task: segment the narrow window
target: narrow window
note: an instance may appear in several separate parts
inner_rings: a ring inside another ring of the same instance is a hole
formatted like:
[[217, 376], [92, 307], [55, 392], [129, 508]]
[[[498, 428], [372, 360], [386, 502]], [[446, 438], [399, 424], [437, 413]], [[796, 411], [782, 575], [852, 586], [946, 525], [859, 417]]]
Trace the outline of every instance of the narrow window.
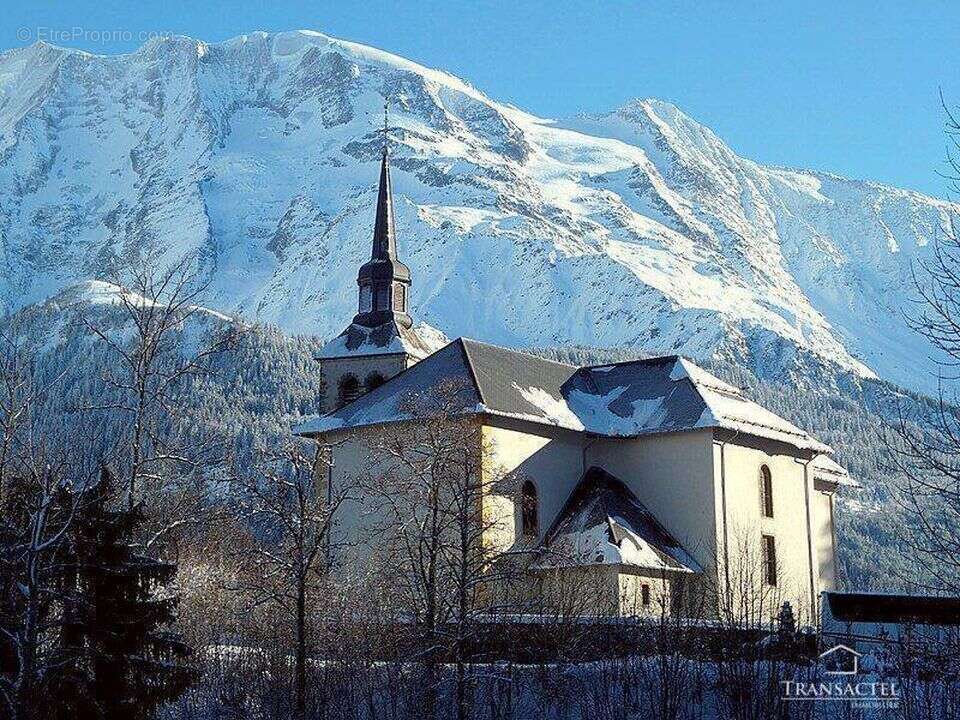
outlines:
[[372, 289], [368, 286], [361, 286], [359, 298], [359, 313], [367, 313], [372, 311]]
[[762, 513], [764, 517], [770, 518], [774, 517], [773, 502], [772, 476], [768, 466], [762, 465], [760, 472], [760, 486]]
[[338, 388], [337, 409], [355, 400], [360, 394], [360, 387], [358, 379], [354, 376], [349, 374], [341, 377], [338, 383]]
[[376, 298], [375, 309], [379, 311], [382, 310], [389, 310], [390, 304], [390, 292], [388, 287], [381, 287], [376, 289]]
[[366, 391], [369, 392], [383, 384], [385, 380], [384, 376], [378, 372], [373, 372], [367, 376], [364, 383]]
[[643, 606], [650, 606], [650, 589], [648, 584], [642, 584], [641, 589], [641, 600]]
[[769, 535], [762, 535], [763, 549], [763, 563], [765, 580], [768, 585], [773, 586], [777, 586], [777, 564], [775, 542], [774, 537]]
[[538, 533], [538, 507], [536, 486], [530, 481], [525, 481], [522, 486], [521, 495], [521, 522], [523, 535], [528, 536], [536, 536]]
[[397, 312], [406, 312], [406, 295], [405, 291], [406, 289], [404, 285], [396, 282], [394, 285], [393, 309]]

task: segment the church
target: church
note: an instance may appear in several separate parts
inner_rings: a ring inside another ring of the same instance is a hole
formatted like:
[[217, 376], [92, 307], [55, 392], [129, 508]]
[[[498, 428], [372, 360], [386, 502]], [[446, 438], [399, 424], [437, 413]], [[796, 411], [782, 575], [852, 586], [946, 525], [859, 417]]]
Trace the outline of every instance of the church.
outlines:
[[[458, 383], [456, 415], [479, 425], [491, 470], [514, 479], [513, 490], [488, 505], [500, 514], [501, 530], [490, 541], [506, 552], [519, 547], [531, 550], [525, 572], [536, 591], [548, 595], [553, 581], [597, 593], [596, 611], [606, 616], [637, 616], [683, 612], [678, 593], [693, 580], [709, 591], [709, 616], [753, 596], [768, 598], [767, 617], [787, 601], [807, 623], [815, 623], [819, 594], [834, 587], [836, 568], [835, 498], [840, 487], [857, 485], [831, 456], [832, 449], [684, 357], [674, 355], [580, 367], [462, 337], [450, 342], [415, 327], [409, 310], [413, 277], [398, 255], [388, 149], [382, 152], [371, 258], [359, 268], [357, 313], [346, 329], [323, 347], [318, 358], [325, 385], [320, 414], [295, 428], [297, 435], [313, 438], [331, 453], [329, 485], [348, 482], [370, 451], [365, 439], [392, 424], [419, 421], [404, 398], [438, 392], [443, 383]], [[344, 519], [340, 532], [361, 535], [359, 514]]]

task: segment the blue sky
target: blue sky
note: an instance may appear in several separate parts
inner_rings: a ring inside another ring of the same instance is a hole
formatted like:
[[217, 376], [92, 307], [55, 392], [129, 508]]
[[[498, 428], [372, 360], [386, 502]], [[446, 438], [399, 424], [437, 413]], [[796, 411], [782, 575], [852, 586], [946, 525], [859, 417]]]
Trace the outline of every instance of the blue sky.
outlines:
[[946, 170], [940, 89], [949, 102], [960, 106], [960, 67], [956, 52], [960, 2], [861, 2], [857, 0], [792, 2], [572, 2], [478, 1], [408, 2], [283, 2], [118, 2], [114, 0], [32, 1], [5, 6], [0, 48], [18, 47], [40, 38], [98, 53], [130, 52], [152, 33], [179, 33], [213, 42], [255, 30], [313, 29], [376, 46], [461, 76], [494, 98], [548, 117], [611, 109], [636, 96], [667, 99], [713, 129], [742, 155], [766, 163], [826, 170], [947, 196], [949, 183], [937, 175]]

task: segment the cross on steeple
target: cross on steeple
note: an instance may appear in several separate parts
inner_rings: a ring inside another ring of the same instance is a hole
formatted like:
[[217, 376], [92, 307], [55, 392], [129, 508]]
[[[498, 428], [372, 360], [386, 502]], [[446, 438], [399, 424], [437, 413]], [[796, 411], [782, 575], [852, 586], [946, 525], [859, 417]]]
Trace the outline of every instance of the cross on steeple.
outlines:
[[387, 154], [389, 151], [390, 139], [391, 141], [390, 132], [399, 128], [397, 126], [391, 127], [389, 124], [389, 101], [385, 101], [383, 108], [383, 127], [377, 132], [382, 134], [383, 145], [382, 149], [382, 153]]

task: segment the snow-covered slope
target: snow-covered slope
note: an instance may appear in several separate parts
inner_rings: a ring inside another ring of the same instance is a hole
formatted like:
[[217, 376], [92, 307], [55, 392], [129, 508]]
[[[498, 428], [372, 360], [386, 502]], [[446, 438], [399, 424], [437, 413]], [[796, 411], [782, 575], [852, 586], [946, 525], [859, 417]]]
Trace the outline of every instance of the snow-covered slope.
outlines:
[[247, 35], [212, 46], [186, 37], [152, 41], [134, 54], [107, 58], [40, 44], [0, 54], [0, 293], [11, 308], [46, 298], [71, 282], [100, 276], [113, 259], [131, 247], [155, 242], [172, 257], [197, 250], [212, 281], [210, 307], [276, 323], [290, 331], [333, 336], [355, 312], [355, 270], [369, 252], [383, 99], [392, 103], [394, 183], [401, 254], [414, 273], [413, 310], [416, 317], [447, 332], [510, 345], [633, 345], [701, 357], [717, 354], [741, 359], [767, 377], [819, 358], [864, 376], [874, 374], [921, 389], [930, 387], [930, 350], [909, 333], [901, 316], [911, 287], [908, 269], [948, 219], [951, 205], [919, 194], [819, 173], [764, 167], [736, 155], [712, 133], [666, 102], [640, 99], [610, 113], [550, 122], [493, 101], [461, 80], [377, 50], [310, 32]]

